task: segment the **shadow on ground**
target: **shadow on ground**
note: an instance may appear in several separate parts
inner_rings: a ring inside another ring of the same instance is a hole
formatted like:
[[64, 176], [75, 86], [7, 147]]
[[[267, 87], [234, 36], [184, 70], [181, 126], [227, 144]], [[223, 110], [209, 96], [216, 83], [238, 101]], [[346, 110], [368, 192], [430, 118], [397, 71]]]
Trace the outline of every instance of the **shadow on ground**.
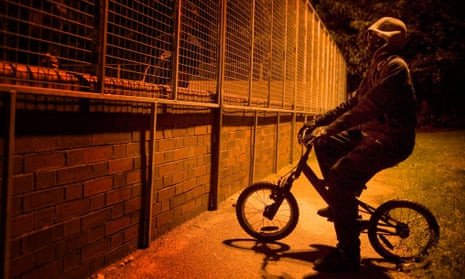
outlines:
[[[269, 274], [267, 267], [270, 262], [276, 262], [285, 259], [291, 259], [306, 262], [312, 266], [314, 261], [322, 257], [331, 251], [334, 247], [325, 245], [315, 244], [310, 245], [311, 249], [305, 250], [292, 251], [290, 246], [284, 243], [280, 242], [263, 243], [253, 239], [230, 239], [223, 241], [223, 244], [233, 248], [253, 251], [264, 255], [261, 267], [261, 277], [265, 279], [289, 279], [294, 277], [286, 274], [278, 275]], [[361, 269], [356, 272], [347, 272], [343, 273], [343, 278], [347, 279], [356, 278], [367, 278], [388, 279], [392, 278], [388, 274], [396, 269], [395, 265], [386, 262], [380, 259], [363, 259]], [[315, 271], [302, 278], [341, 278], [342, 273], [328, 273]]]

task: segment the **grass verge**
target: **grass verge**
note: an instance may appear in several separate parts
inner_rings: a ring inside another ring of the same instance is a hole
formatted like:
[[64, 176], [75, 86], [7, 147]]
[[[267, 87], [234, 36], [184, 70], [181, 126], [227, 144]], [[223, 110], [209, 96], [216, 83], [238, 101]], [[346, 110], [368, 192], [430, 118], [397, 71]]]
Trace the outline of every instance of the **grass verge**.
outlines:
[[375, 177], [376, 181], [393, 189], [387, 197], [383, 195], [382, 200], [396, 198], [409, 199], [421, 203], [430, 209], [436, 217], [440, 226], [440, 243], [431, 254], [431, 264], [425, 269], [411, 271], [413, 276], [421, 278], [461, 278], [465, 272], [465, 131], [439, 131], [435, 132], [418, 132], [415, 150], [408, 159], [397, 166], [383, 171]]

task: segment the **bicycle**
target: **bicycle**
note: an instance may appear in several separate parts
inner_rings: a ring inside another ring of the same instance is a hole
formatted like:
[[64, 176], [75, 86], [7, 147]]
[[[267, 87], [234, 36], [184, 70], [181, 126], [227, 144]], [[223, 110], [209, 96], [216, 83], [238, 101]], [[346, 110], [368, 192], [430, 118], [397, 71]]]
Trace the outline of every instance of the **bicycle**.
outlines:
[[[357, 198], [360, 213], [368, 215], [369, 219], [359, 216], [360, 232], [368, 234], [370, 243], [378, 254], [387, 260], [398, 263], [411, 262], [420, 262], [426, 259], [430, 250], [439, 242], [439, 225], [431, 211], [419, 203], [407, 200], [388, 200], [376, 208], [364, 202]], [[294, 182], [303, 173], [327, 204], [327, 184], [325, 180], [319, 178], [311, 167], [307, 164], [315, 138], [311, 137], [305, 142], [300, 136], [299, 140], [306, 149], [296, 166], [278, 180], [277, 184], [266, 182], [259, 182], [251, 185], [243, 190], [239, 195], [236, 206], [236, 216], [240, 225], [249, 235], [262, 242], [273, 242], [289, 235], [295, 228], [298, 222], [299, 211], [296, 199], [290, 191]]]

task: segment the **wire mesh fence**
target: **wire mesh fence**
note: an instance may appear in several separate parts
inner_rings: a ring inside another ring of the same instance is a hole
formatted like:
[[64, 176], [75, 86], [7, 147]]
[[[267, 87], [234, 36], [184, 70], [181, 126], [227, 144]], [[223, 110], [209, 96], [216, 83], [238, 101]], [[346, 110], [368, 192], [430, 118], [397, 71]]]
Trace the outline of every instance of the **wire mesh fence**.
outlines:
[[0, 84], [19, 85], [101, 93], [214, 103], [219, 102], [220, 93], [224, 104], [229, 104], [303, 111], [317, 113], [335, 105], [345, 99], [345, 64], [341, 54], [308, 1], [300, 0], [222, 0], [77, 0], [73, 1], [61, 0], [32, 1], [28, 0], [1, 0], [0, 5], [1, 19], [0, 24]]

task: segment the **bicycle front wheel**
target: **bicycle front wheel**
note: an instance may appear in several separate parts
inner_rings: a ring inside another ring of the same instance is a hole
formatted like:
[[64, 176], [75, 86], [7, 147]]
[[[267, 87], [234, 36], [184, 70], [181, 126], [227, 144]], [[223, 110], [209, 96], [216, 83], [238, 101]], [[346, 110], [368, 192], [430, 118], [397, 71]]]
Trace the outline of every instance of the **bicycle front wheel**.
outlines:
[[424, 206], [414, 202], [403, 200], [392, 200], [384, 203], [374, 212], [370, 219], [370, 225], [368, 231], [369, 240], [375, 250], [386, 259], [397, 262], [405, 262], [409, 261], [420, 262], [426, 258], [431, 248], [437, 244], [439, 237], [439, 226], [433, 214]]
[[239, 223], [246, 233], [260, 241], [269, 242], [281, 239], [289, 235], [295, 228], [297, 224], [299, 215], [297, 202], [291, 193], [285, 194], [284, 199], [275, 214], [273, 218], [270, 219], [264, 216], [265, 208], [269, 206], [277, 205], [275, 200], [271, 198], [273, 190], [279, 186], [269, 183], [262, 182], [254, 184], [245, 189], [239, 196], [236, 206], [236, 216]]

